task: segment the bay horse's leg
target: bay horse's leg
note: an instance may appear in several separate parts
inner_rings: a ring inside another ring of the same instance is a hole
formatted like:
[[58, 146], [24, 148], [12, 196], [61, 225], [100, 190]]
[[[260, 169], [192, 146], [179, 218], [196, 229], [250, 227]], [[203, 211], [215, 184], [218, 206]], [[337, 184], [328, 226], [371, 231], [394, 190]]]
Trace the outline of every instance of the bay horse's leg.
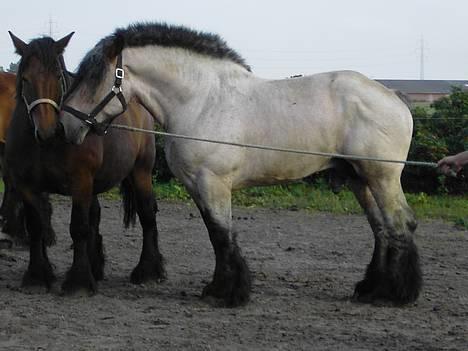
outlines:
[[97, 195], [94, 195], [91, 203], [89, 219], [90, 223], [90, 227], [91, 235], [88, 241], [88, 255], [93, 275], [96, 281], [102, 280], [104, 277], [104, 269], [105, 259], [103, 250], [103, 246], [102, 237], [99, 231], [99, 227], [101, 216], [101, 208], [98, 199]]
[[24, 202], [24, 210], [26, 227], [30, 237], [30, 259], [28, 268], [23, 278], [23, 286], [44, 286], [49, 290], [55, 279], [53, 270], [48, 258], [46, 245], [44, 237], [48, 230], [50, 219], [48, 217], [47, 200], [40, 195], [27, 191], [22, 193]]
[[10, 189], [10, 183], [8, 180], [7, 176], [3, 175], [2, 178], [4, 185], [4, 190], [3, 195], [2, 202], [0, 206], [0, 215], [2, 218], [3, 223], [6, 219], [6, 214], [7, 210], [6, 209], [8, 205]]
[[66, 293], [73, 293], [81, 289], [85, 289], [92, 294], [97, 291], [97, 284], [92, 272], [92, 269], [88, 252], [88, 242], [91, 238], [92, 232], [90, 224], [90, 211], [93, 198], [93, 177], [81, 175], [81, 177], [77, 177], [72, 187], [72, 210], [70, 228], [70, 232], [73, 242], [73, 260], [72, 265], [67, 274], [61, 289]]
[[132, 283], [136, 284], [140, 284], [146, 281], [151, 280], [161, 281], [166, 279], [166, 273], [164, 267], [164, 262], [163, 257], [159, 250], [158, 235], [155, 208], [155, 201], [152, 186], [151, 166], [150, 168], [135, 168], [130, 176], [129, 180], [133, 191], [135, 192], [136, 209], [143, 232], [143, 244], [139, 262], [132, 272], [130, 278]]
[[356, 299], [368, 302], [380, 299], [387, 300], [400, 304], [413, 302], [417, 299], [422, 285], [422, 276], [420, 268], [418, 251], [413, 239], [413, 235], [417, 225], [413, 212], [407, 203], [400, 182], [401, 171], [388, 167], [377, 176], [368, 178], [369, 187], [382, 214], [384, 231], [378, 235], [379, 241], [376, 245], [379, 249], [378, 253], [367, 269], [366, 275], [363, 281], [357, 284], [355, 292]]
[[250, 297], [251, 283], [251, 275], [245, 260], [242, 256], [235, 237], [232, 232], [231, 201], [231, 189], [222, 181], [210, 172], [206, 171], [199, 175], [197, 180], [196, 189], [189, 189], [200, 211], [205, 224], [208, 230], [210, 239], [216, 256], [216, 262], [213, 279], [203, 290], [202, 297], [209, 296], [222, 299], [224, 304], [229, 307], [234, 307], [247, 303]]
[[1, 207], [2, 225], [2, 231], [5, 233], [10, 235], [15, 238], [17, 242], [22, 242], [27, 243], [27, 237], [24, 222], [23, 206], [22, 201], [21, 194], [14, 190], [7, 176], [3, 175], [4, 189], [4, 193]]
[[56, 235], [51, 223], [52, 212], [53, 212], [52, 206], [49, 197], [48, 193], [44, 199], [47, 222], [47, 226], [44, 233], [44, 241], [47, 246], [52, 246], [56, 244]]

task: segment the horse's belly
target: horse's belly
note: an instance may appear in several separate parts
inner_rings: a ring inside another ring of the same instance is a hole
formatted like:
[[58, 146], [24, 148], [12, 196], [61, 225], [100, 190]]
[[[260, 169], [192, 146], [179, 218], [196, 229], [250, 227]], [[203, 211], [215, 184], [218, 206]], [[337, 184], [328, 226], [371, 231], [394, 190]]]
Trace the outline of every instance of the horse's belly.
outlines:
[[264, 157], [255, 159], [254, 157], [246, 163], [246, 167], [241, 167], [233, 182], [234, 189], [257, 185], [267, 185], [283, 183], [301, 179], [319, 171], [329, 168], [331, 165], [330, 159], [316, 156], [293, 156], [280, 153], [284, 157], [278, 157], [278, 155], [274, 155], [273, 160]]

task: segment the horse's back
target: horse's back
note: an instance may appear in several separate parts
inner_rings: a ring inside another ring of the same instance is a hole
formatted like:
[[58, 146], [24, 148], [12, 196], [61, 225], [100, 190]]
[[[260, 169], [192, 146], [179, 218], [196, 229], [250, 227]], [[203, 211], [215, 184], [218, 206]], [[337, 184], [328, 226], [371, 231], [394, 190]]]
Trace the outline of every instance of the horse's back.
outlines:
[[302, 98], [304, 107], [302, 111], [306, 118], [296, 120], [303, 124], [296, 129], [308, 134], [310, 129], [319, 129], [321, 136], [329, 142], [334, 138], [334, 152], [365, 156], [406, 158], [412, 135], [413, 123], [411, 114], [407, 106], [396, 94], [379, 83], [357, 72], [351, 71], [335, 71], [297, 78], [297, 83], [294, 89]]

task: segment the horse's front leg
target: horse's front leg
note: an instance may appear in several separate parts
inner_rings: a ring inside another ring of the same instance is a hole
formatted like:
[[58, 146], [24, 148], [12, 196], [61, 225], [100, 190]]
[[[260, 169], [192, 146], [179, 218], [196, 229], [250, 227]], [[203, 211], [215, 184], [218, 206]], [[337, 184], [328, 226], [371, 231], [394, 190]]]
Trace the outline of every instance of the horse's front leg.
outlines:
[[216, 264], [213, 279], [204, 289], [202, 295], [204, 297], [210, 296], [215, 298], [222, 299], [225, 306], [234, 307], [247, 303], [250, 297], [251, 283], [251, 275], [245, 260], [242, 256], [235, 237], [231, 230], [232, 223], [231, 212], [231, 188], [220, 179], [209, 171], [206, 171], [201, 173], [197, 180], [197, 184], [188, 190], [192, 193], [209, 233], [210, 240], [214, 248], [216, 259]]
[[102, 237], [99, 231], [99, 228], [101, 216], [101, 210], [97, 195], [94, 195], [91, 202], [90, 211], [90, 218], [89, 216], [91, 236], [88, 241], [88, 251], [87, 251], [90, 262], [93, 275], [96, 281], [102, 280], [104, 277], [104, 271], [105, 259], [103, 249], [103, 244]]
[[49, 205], [47, 199], [40, 195], [27, 190], [22, 189], [21, 193], [24, 204], [24, 211], [26, 227], [30, 237], [30, 259], [28, 268], [23, 278], [23, 286], [44, 286], [49, 290], [55, 279], [53, 270], [48, 258], [45, 237], [49, 231], [50, 219]]
[[82, 176], [76, 178], [72, 188], [72, 210], [70, 228], [70, 232], [73, 242], [73, 260], [72, 265], [67, 273], [66, 278], [62, 286], [62, 290], [66, 293], [71, 294], [83, 289], [93, 295], [97, 290], [97, 285], [94, 277], [90, 260], [89, 246], [89, 242], [92, 238], [92, 231], [90, 223], [90, 210], [93, 199], [93, 180], [92, 176]]

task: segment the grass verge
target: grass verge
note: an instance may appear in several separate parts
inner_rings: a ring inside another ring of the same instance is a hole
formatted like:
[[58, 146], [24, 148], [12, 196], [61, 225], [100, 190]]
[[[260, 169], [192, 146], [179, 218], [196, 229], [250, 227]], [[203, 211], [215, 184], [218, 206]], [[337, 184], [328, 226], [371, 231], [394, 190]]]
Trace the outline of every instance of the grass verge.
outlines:
[[[314, 211], [324, 211], [339, 214], [359, 214], [363, 213], [353, 194], [348, 190], [344, 190], [335, 195], [325, 184], [312, 185], [301, 182], [301, 183], [263, 187], [253, 187], [234, 192], [233, 197], [234, 206], [251, 207], [258, 207]], [[428, 195], [424, 193], [418, 194], [406, 194], [407, 200], [419, 218], [440, 219], [451, 222], [468, 230], [468, 196]], [[157, 198], [166, 200], [181, 201], [192, 201], [183, 184], [175, 180], [165, 183], [156, 183], [154, 187]], [[105, 194], [105, 198], [119, 199], [119, 193], [117, 189], [113, 190]], [[0, 192], [3, 192], [3, 182], [0, 182]]]
[[[325, 184], [312, 185], [301, 182], [301, 183], [263, 187], [254, 187], [234, 192], [233, 197], [233, 205], [247, 207], [259, 207], [315, 211], [323, 211], [340, 214], [362, 214], [363, 212], [352, 193], [345, 189], [337, 194], [333, 193]], [[418, 218], [440, 219], [454, 223], [468, 229], [468, 196], [428, 195], [424, 193], [417, 194], [406, 194], [407, 200], [415, 212]], [[160, 183], [155, 185], [155, 191], [158, 199], [190, 201], [190, 197], [182, 184], [174, 180], [167, 183]]]

